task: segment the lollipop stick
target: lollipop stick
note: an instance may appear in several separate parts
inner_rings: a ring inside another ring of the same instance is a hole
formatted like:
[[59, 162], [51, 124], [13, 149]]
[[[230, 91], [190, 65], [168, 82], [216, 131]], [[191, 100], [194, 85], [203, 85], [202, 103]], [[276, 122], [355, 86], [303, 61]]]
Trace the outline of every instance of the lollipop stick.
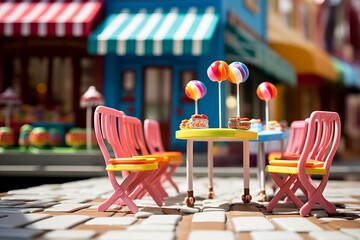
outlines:
[[221, 118], [221, 111], [222, 113], [221, 108], [221, 82], [219, 82], [218, 89], [218, 96], [219, 100], [218, 98], [219, 106], [219, 127], [220, 129], [222, 125]]
[[239, 94], [239, 90], [240, 84], [237, 84], [237, 116], [240, 117], [240, 103]]
[[195, 113], [197, 116], [198, 112], [198, 104], [196, 99], [195, 101]]
[[266, 110], [265, 108], [266, 113], [266, 117], [265, 126], [269, 121], [269, 105], [267, 100], [266, 103]]

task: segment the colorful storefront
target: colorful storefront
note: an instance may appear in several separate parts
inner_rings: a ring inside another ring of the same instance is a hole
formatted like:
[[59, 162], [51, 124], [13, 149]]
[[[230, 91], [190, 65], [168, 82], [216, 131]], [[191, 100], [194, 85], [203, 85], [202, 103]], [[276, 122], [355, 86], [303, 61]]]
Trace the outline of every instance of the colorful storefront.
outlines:
[[[10, 86], [19, 96], [22, 104], [15, 109], [12, 118], [13, 127], [17, 128], [25, 123], [45, 122], [54, 125], [85, 126], [85, 111], [80, 109], [79, 102], [81, 96], [90, 85], [101, 86], [100, 78], [94, 71], [98, 58], [87, 54], [87, 36], [93, 28], [101, 19], [103, 7], [103, 0], [75, 0], [57, 1], [53, 0], [45, 1], [32, 0], [34, 1], [21, 0], [11, 1], [5, 0], [0, 2], [0, 87], [1, 93]], [[0, 119], [0, 127], [4, 120]]]
[[[103, 68], [104, 73], [103, 92], [106, 104], [143, 119], [148, 118], [156, 119], [160, 122], [164, 135], [165, 145], [177, 148], [184, 143], [175, 140], [174, 135], [182, 119], [189, 118], [194, 112], [194, 102], [186, 97], [184, 88], [188, 81], [195, 79], [202, 81], [207, 86], [207, 95], [199, 101], [199, 112], [206, 114], [209, 118], [210, 127], [218, 126], [218, 91], [217, 84], [209, 80], [206, 73], [208, 66], [215, 60], [224, 60], [230, 63], [234, 61], [241, 61], [248, 65], [250, 72], [250, 78], [241, 88], [241, 102], [244, 116], [260, 118], [263, 114], [262, 103], [256, 98], [255, 89], [260, 82], [269, 81], [291, 84], [295, 84], [295, 73], [290, 65], [266, 46], [263, 42], [266, 38], [266, 1], [225, 1], [214, 0], [201, 2], [185, 1], [174, 1], [150, 2], [146, 3], [138, 1], [106, 1], [105, 6], [105, 20], [91, 33], [88, 43], [88, 53], [104, 57]], [[222, 95], [223, 123], [232, 112], [226, 104], [228, 97], [235, 94], [234, 87], [227, 81], [222, 88]]]
[[288, 88], [287, 91], [290, 97], [287, 103], [287, 108], [289, 112], [289, 120], [303, 119], [309, 116], [312, 111], [319, 109], [324, 110], [337, 111], [342, 119], [345, 119], [345, 97], [349, 89], [353, 88], [357, 88], [357, 83], [354, 65], [334, 57], [330, 53], [325, 51], [325, 46], [328, 50], [332, 49], [326, 44], [336, 39], [328, 34], [328, 24], [323, 16], [331, 16], [324, 13], [324, 9], [330, 2], [316, 4], [305, 0], [297, 1], [282, 1], [272, 0], [269, 5], [268, 26], [268, 42], [270, 47], [289, 62], [295, 68], [297, 75], [296, 77], [298, 85], [296, 88]]
[[312, 111], [319, 109], [325, 110], [322, 105], [321, 92], [323, 88], [323, 83], [328, 83], [332, 84], [337, 82], [337, 74], [331, 60], [330, 56], [323, 50], [315, 44], [316, 40], [321, 37], [321, 32], [316, 27], [316, 4], [308, 1], [279, 1], [273, 0], [269, 6], [268, 23], [268, 43], [271, 48], [290, 63], [294, 67], [296, 74], [297, 88], [287, 88], [288, 99], [286, 108], [288, 111], [287, 115], [289, 121], [304, 119], [309, 116]]

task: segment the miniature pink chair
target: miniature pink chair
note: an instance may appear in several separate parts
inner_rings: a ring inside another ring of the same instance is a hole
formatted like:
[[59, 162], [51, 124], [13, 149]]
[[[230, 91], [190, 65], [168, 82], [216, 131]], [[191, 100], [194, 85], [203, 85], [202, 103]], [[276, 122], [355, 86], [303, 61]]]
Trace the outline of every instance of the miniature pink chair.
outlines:
[[[304, 216], [308, 215], [314, 205], [318, 203], [329, 213], [336, 213], [336, 207], [323, 196], [323, 192], [326, 186], [329, 177], [331, 165], [339, 144], [341, 131], [340, 119], [338, 114], [334, 112], [316, 111], [311, 114], [307, 131], [305, 144], [298, 161], [282, 161], [283, 165], [267, 165], [266, 170], [278, 185], [280, 189], [266, 207], [267, 211], [271, 212], [280, 200], [282, 196], [287, 195], [300, 210], [300, 215]], [[295, 194], [290, 187], [298, 181], [302, 185], [307, 193], [307, 202], [304, 204]], [[322, 176], [320, 183], [316, 184], [312, 179], [312, 175], [318, 175]], [[285, 174], [290, 175], [290, 177], [283, 180], [279, 175]]]
[[[290, 126], [289, 140], [287, 146], [286, 150], [282, 153], [283, 152], [274, 152], [270, 153], [268, 157], [270, 165], [277, 165], [275, 164], [283, 165], [282, 161], [286, 160], [287, 161], [293, 161], [297, 162], [303, 149], [306, 138], [307, 131], [308, 125], [308, 119], [304, 120], [297, 120], [292, 122]], [[294, 193], [299, 187], [302, 190], [304, 194], [307, 194], [306, 190], [301, 186], [300, 182], [296, 182], [291, 188]], [[278, 186], [274, 185], [273, 186], [274, 193], [276, 190]], [[285, 197], [285, 202], [289, 202], [289, 197]]]
[[[158, 162], [159, 169], [151, 175], [150, 180], [153, 184], [157, 191], [163, 199], [168, 196], [168, 195], [163, 186], [161, 180], [166, 171], [169, 164], [168, 157], [156, 154], [150, 154], [147, 148], [144, 135], [143, 128], [141, 120], [135, 117], [123, 115], [124, 128], [121, 130], [124, 130], [123, 134], [126, 138], [126, 145], [132, 157], [140, 156], [143, 157], [143, 156], [151, 158], [155, 158]], [[138, 192], [138, 197], [143, 197], [146, 192], [142, 191], [143, 192]]]
[[300, 154], [305, 142], [305, 140], [307, 129], [307, 124], [305, 120], [296, 120], [291, 123], [290, 128], [289, 138], [288, 141], [287, 146], [284, 152], [272, 152], [270, 153], [268, 158], [269, 160], [280, 159], [294, 160], [299, 159]]
[[[104, 158], [108, 177], [113, 187], [114, 191], [109, 198], [99, 205], [98, 211], [106, 211], [110, 206], [116, 202], [120, 204], [124, 204], [129, 208], [131, 212], [136, 213], [139, 209], [133, 201], [134, 198], [133, 189], [137, 188], [146, 189], [158, 204], [158, 205], [162, 205], [162, 199], [159, 199], [155, 190], [152, 186], [148, 179], [154, 171], [158, 171], [158, 163], [153, 159], [143, 157], [133, 158], [128, 156], [123, 141], [124, 136], [120, 135], [120, 130], [123, 124], [123, 119], [124, 113], [115, 109], [110, 108], [103, 106], [98, 106], [95, 111], [94, 116], [94, 121], [95, 133], [98, 144]], [[118, 171], [123, 173], [123, 179], [121, 183], [118, 182], [115, 173]], [[110, 154], [109, 149], [111, 150], [112, 154]]]
[[173, 173], [175, 172], [177, 168], [181, 165], [183, 161], [182, 157], [182, 153], [177, 151], [165, 151], [162, 140], [160, 126], [157, 120], [147, 119], [144, 122], [144, 130], [146, 143], [151, 154], [158, 154], [167, 156], [169, 161], [169, 167], [162, 177], [161, 182], [169, 181], [172, 187], [179, 193], [179, 189], [177, 185], [172, 178]]

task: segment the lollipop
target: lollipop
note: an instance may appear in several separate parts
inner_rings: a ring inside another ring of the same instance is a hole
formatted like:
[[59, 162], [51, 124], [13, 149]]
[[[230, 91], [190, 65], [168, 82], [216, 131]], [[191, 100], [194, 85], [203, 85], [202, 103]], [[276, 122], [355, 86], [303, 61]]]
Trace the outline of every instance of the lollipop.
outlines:
[[276, 97], [277, 93], [277, 91], [276, 87], [272, 84], [268, 82], [264, 82], [260, 84], [259, 85], [256, 91], [258, 97], [266, 102], [266, 120], [265, 124], [267, 124], [269, 121], [269, 109], [268, 102], [275, 97]]
[[228, 79], [229, 71], [229, 67], [227, 63], [223, 61], [218, 61], [220, 60], [213, 62], [209, 67], [207, 71], [208, 76], [211, 80], [215, 82], [215, 81], [220, 82]]
[[240, 83], [242, 83], [246, 81], [249, 75], [249, 73], [248, 69], [246, 65], [240, 62], [234, 62], [229, 65], [230, 72], [229, 73], [229, 81], [237, 85], [237, 109], [237, 116], [240, 116], [240, 106], [239, 93], [239, 89]]
[[185, 88], [185, 94], [190, 98], [194, 100], [195, 100], [195, 114], [198, 114], [197, 100], [202, 98], [206, 95], [207, 91], [206, 87], [201, 81], [195, 80], [193, 80], [188, 82]]
[[230, 70], [228, 65], [226, 62], [218, 60], [212, 63], [207, 70], [208, 77], [209, 77], [211, 81], [218, 82], [219, 84], [218, 90], [219, 94], [219, 128], [221, 128], [221, 82], [228, 79], [229, 74]]

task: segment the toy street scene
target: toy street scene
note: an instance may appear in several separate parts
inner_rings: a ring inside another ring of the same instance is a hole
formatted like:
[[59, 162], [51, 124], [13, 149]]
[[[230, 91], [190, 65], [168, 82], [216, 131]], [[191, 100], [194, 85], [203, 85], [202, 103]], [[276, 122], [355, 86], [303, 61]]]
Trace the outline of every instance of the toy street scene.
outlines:
[[210, 0], [206, 1], [50, 0], [0, 0], [0, 239], [125, 239], [152, 240], [245, 239], [254, 240], [295, 239], [317, 240], [326, 239], [360, 239], [360, 0]]

